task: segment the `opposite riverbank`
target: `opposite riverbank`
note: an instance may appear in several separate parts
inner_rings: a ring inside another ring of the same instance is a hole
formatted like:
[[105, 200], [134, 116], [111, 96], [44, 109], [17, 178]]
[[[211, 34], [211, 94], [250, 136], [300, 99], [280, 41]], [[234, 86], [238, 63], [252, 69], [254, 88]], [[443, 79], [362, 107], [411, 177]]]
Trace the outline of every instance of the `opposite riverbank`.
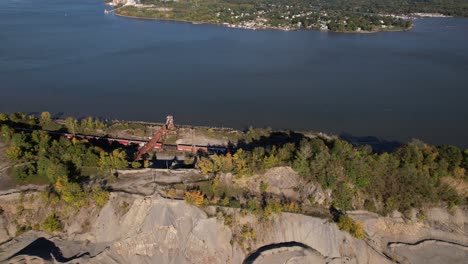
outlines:
[[393, 15], [370, 14], [355, 12], [322, 11], [316, 10], [301, 6], [294, 7], [279, 5], [261, 5], [257, 8], [244, 10], [243, 8], [237, 5], [230, 5], [226, 3], [214, 6], [208, 2], [204, 2], [194, 7], [187, 3], [154, 4], [144, 5], [140, 4], [120, 5], [113, 5], [115, 14], [122, 17], [185, 22], [195, 24], [209, 24], [223, 26], [233, 28], [238, 28], [256, 30], [280, 30], [284, 31], [301, 30], [311, 30], [328, 31], [342, 33], [372, 33], [390, 31], [405, 31], [412, 28], [412, 19], [409, 17]]
[[411, 24], [408, 28], [382, 28], [375, 30], [369, 30], [347, 31], [333, 31], [328, 29], [308, 28], [294, 28], [284, 27], [262, 26], [248, 26], [236, 24], [224, 23], [220, 23], [205, 21], [194, 21], [181, 19], [149, 17], [141, 16], [121, 14], [119, 11], [113, 11], [114, 15], [120, 17], [134, 19], [152, 20], [161, 21], [174, 22], [189, 23], [195, 25], [206, 25], [221, 26], [231, 28], [243, 29], [256, 30], [267, 30], [290, 31], [309, 30], [314, 31], [318, 31], [338, 33], [355, 34], [369, 34], [383, 32], [405, 32], [413, 29], [414, 25], [415, 24]]

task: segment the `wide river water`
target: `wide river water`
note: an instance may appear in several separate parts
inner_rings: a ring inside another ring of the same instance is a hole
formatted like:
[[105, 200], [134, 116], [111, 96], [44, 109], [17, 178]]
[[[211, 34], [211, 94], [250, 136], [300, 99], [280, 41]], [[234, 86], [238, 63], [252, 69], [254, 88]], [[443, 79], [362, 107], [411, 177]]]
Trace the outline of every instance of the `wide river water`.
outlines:
[[194, 25], [187, 23], [131, 19], [104, 14], [103, 0], [0, 0], [0, 112], [26, 111], [31, 112], [49, 111], [80, 116], [88, 115], [131, 120], [164, 121], [167, 114], [173, 114], [177, 123], [245, 128], [249, 126], [321, 131], [336, 134], [346, 133], [358, 136], [373, 135], [384, 139], [405, 141], [415, 137], [434, 144], [448, 143], [468, 148], [468, 19], [455, 18], [417, 20], [412, 31], [371, 34], [341, 34], [313, 31], [284, 32], [280, 31], [232, 29], [213, 25]]

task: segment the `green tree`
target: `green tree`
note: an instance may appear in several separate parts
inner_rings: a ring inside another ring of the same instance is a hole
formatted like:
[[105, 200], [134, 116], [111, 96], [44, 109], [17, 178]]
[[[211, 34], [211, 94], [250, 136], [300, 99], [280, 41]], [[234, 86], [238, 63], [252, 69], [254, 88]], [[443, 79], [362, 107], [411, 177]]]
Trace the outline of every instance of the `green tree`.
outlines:
[[6, 149], [5, 152], [5, 156], [9, 159], [13, 161], [17, 161], [22, 157], [22, 153], [21, 148], [18, 147], [14, 145], [13, 145]]
[[213, 163], [209, 158], [203, 157], [202, 158], [201, 157], [197, 163], [197, 168], [199, 168], [202, 173], [205, 174], [211, 173], [215, 172], [214, 164]]
[[86, 130], [91, 131], [95, 129], [95, 123], [92, 117], [88, 117], [81, 120], [81, 128], [82, 130]]
[[126, 168], [128, 166], [128, 162], [126, 160], [126, 155], [125, 151], [122, 151], [118, 149], [116, 149], [110, 154], [106, 152], [101, 152], [101, 154], [99, 164], [102, 169], [112, 172], [113, 170]]
[[24, 151], [29, 149], [30, 147], [31, 149], [31, 145], [27, 136], [23, 133], [14, 133], [12, 137], [12, 141], [14, 145], [20, 148]]
[[248, 175], [250, 174], [250, 170], [247, 161], [248, 160], [247, 153], [242, 149], [238, 149], [234, 155], [233, 154], [234, 170], [233, 168], [234, 174], [241, 176]]
[[293, 143], [288, 143], [282, 146], [278, 151], [278, 158], [279, 158], [281, 162], [288, 163], [293, 160], [294, 156], [295, 146]]
[[298, 151], [293, 162], [293, 167], [300, 175], [305, 176], [310, 175], [311, 171], [310, 172], [309, 159], [312, 157], [313, 153], [312, 147], [307, 140], [302, 140]]
[[31, 126], [35, 126], [37, 124], [37, 120], [35, 116], [33, 115], [29, 115], [28, 114], [26, 123]]
[[37, 175], [49, 179], [49, 182], [54, 183], [60, 178], [64, 178], [68, 177], [68, 172], [67, 167], [58, 160], [55, 158], [50, 159], [45, 157], [41, 157], [37, 162]]
[[23, 183], [30, 175], [29, 176], [29, 171], [27, 166], [17, 166], [12, 168], [11, 174], [15, 181], [19, 183]]
[[6, 114], [2, 113], [0, 113], [0, 122], [4, 122], [8, 121], [8, 116]]
[[40, 115], [40, 119], [39, 121], [42, 128], [43, 126], [43, 128], [48, 126], [52, 122], [51, 115], [49, 112], [42, 112]]
[[78, 120], [74, 119], [76, 118], [68, 117], [65, 121], [65, 125], [68, 131], [68, 132], [73, 134], [77, 133], [79, 126]]
[[266, 156], [263, 161], [263, 169], [267, 170], [268, 169], [279, 166], [280, 164], [280, 160], [278, 156], [277, 156], [275, 152], [271, 153], [269, 154], [271, 155]]
[[225, 155], [214, 155], [211, 157], [213, 162], [213, 172], [226, 172], [224, 173], [231, 172], [233, 169], [233, 159], [230, 153], [229, 153]]
[[74, 208], [78, 209], [79, 208], [88, 206], [88, 197], [84, 190], [79, 184], [74, 182], [70, 182], [67, 177], [60, 177], [56, 182], [54, 187], [59, 194], [61, 199]]
[[31, 137], [34, 147], [34, 149], [38, 155], [44, 155], [48, 152], [49, 148], [50, 145], [49, 145], [51, 138], [46, 132], [37, 130], [32, 132]]
[[468, 171], [468, 149], [465, 149], [463, 153], [463, 161], [462, 165], [464, 169]]
[[461, 165], [463, 159], [463, 155], [459, 148], [456, 147], [451, 145], [442, 145], [438, 148], [440, 159], [446, 160], [449, 164], [449, 170], [452, 171], [457, 167]]
[[8, 126], [6, 125], [2, 125], [1, 130], [1, 139], [5, 141], [10, 141], [12, 139], [14, 132], [14, 130]]
[[353, 190], [350, 188], [346, 182], [339, 182], [336, 187], [333, 193], [333, 206], [339, 209], [344, 210], [348, 210], [352, 209], [353, 194]]
[[25, 120], [26, 116], [24, 113], [16, 112], [11, 114], [10, 114], [8, 118], [9, 118], [9, 120], [15, 123], [20, 123]]

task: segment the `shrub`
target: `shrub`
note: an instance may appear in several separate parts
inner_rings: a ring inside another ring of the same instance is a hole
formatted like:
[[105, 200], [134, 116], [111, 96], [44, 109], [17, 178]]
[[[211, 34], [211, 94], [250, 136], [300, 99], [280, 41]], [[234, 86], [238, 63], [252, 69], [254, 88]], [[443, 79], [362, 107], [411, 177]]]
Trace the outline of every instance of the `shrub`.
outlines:
[[133, 161], [131, 164], [132, 168], [137, 169], [142, 167], [140, 166], [142, 166], [140, 162], [136, 161]]
[[122, 216], [126, 214], [130, 209], [130, 204], [128, 202], [124, 201], [119, 205], [118, 212], [120, 216]]
[[26, 167], [24, 166], [19, 166], [17, 167], [13, 167], [11, 171], [11, 174], [15, 181], [19, 183], [22, 183], [26, 181], [29, 175]]
[[419, 222], [424, 223], [427, 219], [427, 214], [422, 210], [421, 210], [417, 213], [417, 217]]
[[92, 188], [91, 194], [91, 198], [99, 207], [103, 207], [107, 202], [109, 199], [109, 192], [106, 192], [108, 191], [102, 189], [101, 186], [97, 185], [94, 185]]
[[368, 211], [373, 212], [377, 212], [376, 206], [375, 205], [373, 201], [368, 199], [366, 199], [364, 203], [364, 208]]
[[228, 226], [232, 226], [232, 225], [234, 222], [234, 217], [228, 214], [227, 214], [225, 215], [224, 216], [224, 224]]
[[295, 213], [299, 213], [301, 210], [299, 204], [295, 202], [291, 202], [289, 203], [284, 206], [284, 210], [290, 212]]
[[364, 232], [363, 225], [361, 222], [357, 222], [355, 221], [350, 217], [346, 215], [341, 215], [337, 224], [338, 226], [341, 230], [349, 233], [358, 239], [360, 239], [364, 238]]
[[243, 225], [241, 231], [241, 238], [246, 240], [250, 239], [254, 239], [256, 238], [256, 234], [253, 228], [248, 225]]
[[227, 196], [225, 197], [224, 198], [220, 200], [219, 204], [222, 206], [228, 206], [230, 201], [230, 200]]
[[171, 198], [171, 199], [176, 197], [177, 191], [175, 188], [171, 188], [166, 191], [166, 195]]
[[267, 205], [263, 208], [263, 218], [265, 219], [269, 219], [273, 213], [276, 214], [280, 214], [282, 211], [282, 206], [280, 203], [273, 200], [269, 200], [271, 201], [267, 201]]
[[450, 201], [448, 205], [448, 207], [450, 214], [454, 215], [455, 212], [457, 207], [456, 203], [454, 201]]
[[15, 232], [15, 236], [19, 236], [24, 233], [30, 230], [32, 230], [32, 227], [30, 226], [19, 226], [17, 229], [16, 234]]
[[248, 200], [246, 204], [246, 209], [251, 212], [251, 213], [256, 214], [258, 213], [260, 209], [260, 205], [259, 204], [255, 198], [252, 198]]
[[316, 204], [315, 197], [311, 195], [311, 197], [310, 195], [308, 199], [311, 204], [311, 205], [315, 205]]
[[55, 213], [53, 213], [47, 217], [43, 222], [41, 225], [41, 228], [45, 231], [49, 233], [52, 233], [58, 231], [60, 228], [61, 224], [58, 218]]
[[260, 191], [263, 193], [267, 192], [269, 186], [268, 183], [263, 183], [265, 182], [261, 181], [260, 186]]
[[196, 207], [200, 207], [203, 203], [204, 199], [204, 195], [199, 191], [186, 191], [184, 195], [184, 199], [188, 204], [198, 206]]
[[236, 199], [231, 199], [229, 202], [229, 207], [234, 208], [240, 208], [241, 206], [240, 202]]

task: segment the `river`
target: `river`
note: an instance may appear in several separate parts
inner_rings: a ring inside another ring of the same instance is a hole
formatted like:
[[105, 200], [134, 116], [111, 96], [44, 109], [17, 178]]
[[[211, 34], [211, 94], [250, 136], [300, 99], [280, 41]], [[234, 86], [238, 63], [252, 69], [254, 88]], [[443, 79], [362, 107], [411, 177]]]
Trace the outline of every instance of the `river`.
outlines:
[[406, 141], [414, 137], [433, 144], [446, 143], [468, 148], [468, 19], [456, 18], [416, 20], [414, 29], [408, 32], [392, 32], [372, 34], [343, 34], [314, 31], [285, 32], [281, 31], [235, 29], [211, 25], [193, 25], [189, 23], [133, 19], [104, 14], [105, 5], [99, 0], [0, 0], [0, 112], [22, 111], [32, 113], [43, 111], [81, 116], [89, 115], [131, 120], [164, 121], [167, 114], [174, 114], [176, 123], [233, 127], [243, 129], [249, 126], [321, 131], [336, 134], [346, 133], [358, 136], [372, 135], [389, 140]]

